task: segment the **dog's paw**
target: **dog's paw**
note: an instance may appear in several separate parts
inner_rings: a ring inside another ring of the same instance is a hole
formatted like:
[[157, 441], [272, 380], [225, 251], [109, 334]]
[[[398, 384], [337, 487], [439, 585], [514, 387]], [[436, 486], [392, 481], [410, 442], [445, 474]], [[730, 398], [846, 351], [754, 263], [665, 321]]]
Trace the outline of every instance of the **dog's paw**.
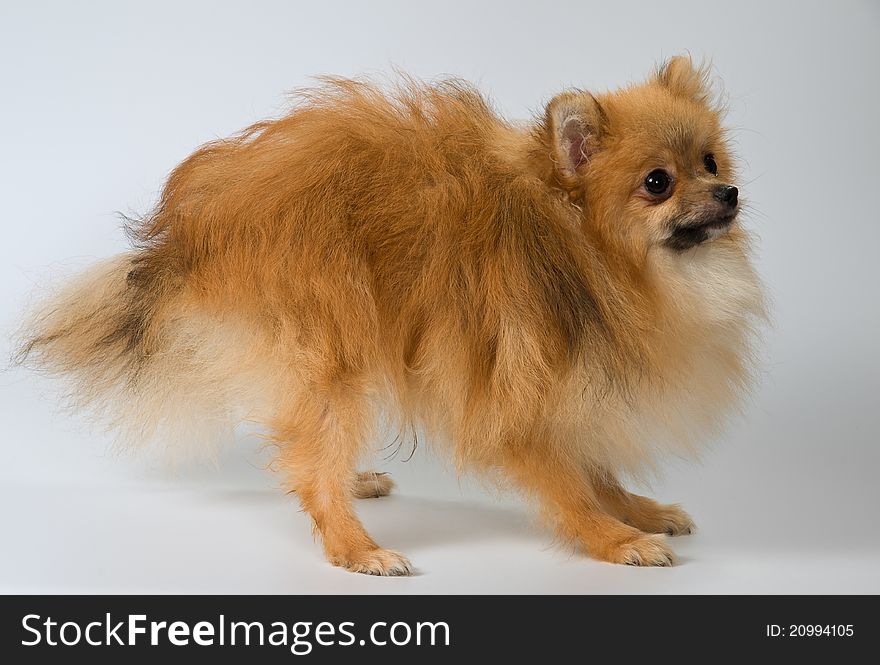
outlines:
[[412, 565], [406, 557], [396, 551], [380, 548], [377, 548], [350, 554], [344, 557], [331, 557], [330, 562], [334, 565], [342, 567], [352, 572], [381, 576], [404, 576], [411, 575], [413, 571]]
[[390, 474], [382, 472], [369, 471], [367, 472], [358, 472], [353, 489], [353, 496], [356, 498], [376, 498], [389, 495], [395, 486]]
[[695, 525], [691, 517], [679, 506], [675, 504], [657, 504], [649, 510], [643, 510], [637, 515], [632, 515], [626, 522], [644, 532], [655, 534], [666, 534], [671, 536], [688, 535], [694, 532]]
[[665, 536], [657, 534], [649, 535], [645, 534], [618, 546], [608, 559], [613, 563], [637, 566], [656, 566], [665, 567], [674, 565], [674, 555], [666, 544]]

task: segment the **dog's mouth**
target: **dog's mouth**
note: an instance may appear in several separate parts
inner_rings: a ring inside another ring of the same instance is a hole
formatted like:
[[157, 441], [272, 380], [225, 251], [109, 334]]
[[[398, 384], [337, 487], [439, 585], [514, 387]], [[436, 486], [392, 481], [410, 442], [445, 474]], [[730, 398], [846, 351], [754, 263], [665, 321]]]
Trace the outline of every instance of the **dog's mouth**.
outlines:
[[721, 236], [729, 230], [736, 218], [736, 211], [733, 212], [675, 226], [665, 243], [669, 247], [678, 251], [686, 250]]

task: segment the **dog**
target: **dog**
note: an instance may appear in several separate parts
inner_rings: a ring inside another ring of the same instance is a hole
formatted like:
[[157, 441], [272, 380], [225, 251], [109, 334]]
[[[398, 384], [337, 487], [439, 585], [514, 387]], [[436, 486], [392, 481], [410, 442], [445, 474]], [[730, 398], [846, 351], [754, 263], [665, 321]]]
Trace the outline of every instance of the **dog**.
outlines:
[[352, 571], [377, 575], [409, 575], [413, 567], [403, 554], [381, 547], [369, 536], [353, 509], [353, 498], [386, 495], [392, 487], [390, 476], [357, 468], [385, 428], [419, 432], [451, 453], [458, 467], [503, 480], [537, 502], [561, 539], [601, 561], [644, 566], [670, 566], [674, 559], [665, 536], [690, 533], [693, 521], [681, 508], [629, 493], [620, 479], [641, 474], [663, 453], [695, 453], [738, 408], [755, 375], [754, 349], [766, 304], [751, 259], [749, 235], [740, 223], [736, 168], [706, 68], [678, 55], [637, 85], [599, 94], [572, 89], [551, 99], [534, 123], [517, 125], [500, 118], [476, 89], [456, 79], [429, 84], [404, 77], [391, 90], [367, 81], [330, 78], [301, 94], [290, 113], [197, 149], [172, 172], [153, 212], [128, 224], [133, 249], [83, 273], [37, 309], [26, 327], [19, 358], [71, 380], [74, 403], [110, 421], [124, 441], [176, 441], [194, 450], [243, 418], [263, 424], [276, 452], [273, 464], [313, 520], [329, 562]]

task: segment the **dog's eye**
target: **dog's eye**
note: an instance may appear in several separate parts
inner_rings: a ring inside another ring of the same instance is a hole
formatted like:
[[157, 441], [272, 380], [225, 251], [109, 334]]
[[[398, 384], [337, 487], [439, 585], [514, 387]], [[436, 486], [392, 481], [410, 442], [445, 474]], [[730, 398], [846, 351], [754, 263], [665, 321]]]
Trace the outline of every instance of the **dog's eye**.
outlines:
[[717, 175], [717, 164], [713, 155], [711, 153], [704, 156], [703, 162], [706, 169], [709, 173], [713, 175]]
[[653, 195], [659, 197], [667, 194], [672, 184], [672, 180], [669, 174], [665, 171], [661, 169], [656, 169], [647, 175], [644, 181], [644, 186], [647, 191]]

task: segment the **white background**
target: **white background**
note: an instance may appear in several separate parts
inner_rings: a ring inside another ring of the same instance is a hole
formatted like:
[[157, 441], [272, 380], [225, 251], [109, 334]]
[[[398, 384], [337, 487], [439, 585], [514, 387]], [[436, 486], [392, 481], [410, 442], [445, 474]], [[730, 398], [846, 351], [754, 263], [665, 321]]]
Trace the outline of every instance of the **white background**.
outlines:
[[673, 462], [648, 492], [684, 504], [701, 528], [697, 535], [673, 541], [681, 562], [673, 569], [640, 569], [597, 563], [558, 547], [515, 496], [493, 496], [420, 448], [411, 462], [388, 462], [401, 487], [394, 497], [358, 504], [367, 528], [383, 545], [406, 551], [419, 571], [412, 579], [381, 579], [349, 574], [326, 564], [296, 503], [278, 490], [254, 439], [243, 440], [214, 467], [169, 474], [145, 459], [115, 459], [108, 453], [110, 437], [59, 411], [51, 383], [18, 369], [0, 373], [0, 592], [452, 592], [603, 593], [880, 592], [880, 539], [877, 520], [880, 417], [878, 266], [880, 4], [872, 2], [614, 2], [325, 2], [3, 2], [0, 6], [0, 220], [0, 320], [10, 333], [33, 286], [126, 248], [115, 212], [147, 211], [169, 170], [199, 144], [284, 110], [284, 91], [309, 83], [309, 75], [388, 72], [394, 65], [425, 79], [449, 73], [477, 82], [508, 118], [531, 118], [552, 94], [569, 85], [600, 90], [643, 78], [661, 58], [684, 51], [711, 58], [725, 85], [745, 177], [741, 189], [752, 205], [746, 224], [758, 234], [758, 263], [774, 301], [774, 326], [767, 336], [765, 378], [744, 416], [699, 464]]

